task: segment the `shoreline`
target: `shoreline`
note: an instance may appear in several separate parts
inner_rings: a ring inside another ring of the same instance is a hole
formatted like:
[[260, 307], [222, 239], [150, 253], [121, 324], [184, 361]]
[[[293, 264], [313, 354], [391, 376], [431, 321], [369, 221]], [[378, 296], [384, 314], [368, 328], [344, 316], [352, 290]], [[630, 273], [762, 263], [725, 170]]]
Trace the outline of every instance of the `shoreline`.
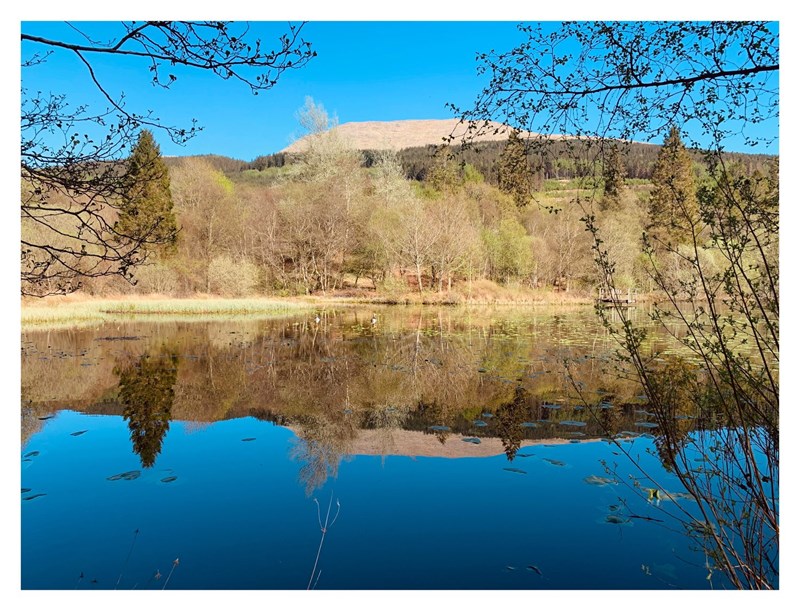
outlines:
[[361, 306], [388, 307], [392, 306], [447, 307], [532, 307], [585, 308], [594, 306], [596, 300], [586, 295], [557, 293], [552, 291], [540, 291], [523, 294], [517, 293], [514, 298], [467, 298], [460, 294], [436, 293], [415, 293], [396, 295], [383, 294], [363, 295], [344, 294], [285, 297], [267, 296], [234, 298], [206, 295], [177, 298], [160, 295], [122, 295], [99, 297], [82, 294], [22, 299], [20, 321], [22, 329], [87, 324], [97, 324], [110, 321], [154, 318], [174, 320], [199, 320], [207, 318], [275, 318], [327, 307], [356, 307]]

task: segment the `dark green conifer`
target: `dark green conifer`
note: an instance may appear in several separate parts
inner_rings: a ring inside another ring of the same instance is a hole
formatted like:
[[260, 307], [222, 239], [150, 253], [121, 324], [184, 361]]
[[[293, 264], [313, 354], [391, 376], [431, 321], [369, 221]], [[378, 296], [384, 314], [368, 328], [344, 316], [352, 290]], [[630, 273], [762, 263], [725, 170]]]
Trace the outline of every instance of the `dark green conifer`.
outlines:
[[533, 183], [533, 177], [527, 155], [525, 144], [519, 137], [519, 132], [515, 130], [509, 134], [509, 138], [503, 151], [498, 161], [498, 185], [501, 190], [512, 195], [515, 203], [520, 208], [526, 206], [530, 200]]
[[685, 243], [691, 240], [692, 227], [698, 220], [697, 186], [690, 156], [680, 137], [679, 129], [672, 127], [658, 155], [652, 176], [653, 188], [651, 192], [649, 209], [650, 223], [649, 228], [660, 239], [671, 242]]
[[113, 227], [115, 231], [126, 242], [131, 241], [147, 246], [161, 246], [174, 244], [177, 233], [176, 221], [174, 216], [168, 169], [161, 156], [159, 148], [151, 132], [143, 129], [126, 164], [125, 182], [119, 218]]

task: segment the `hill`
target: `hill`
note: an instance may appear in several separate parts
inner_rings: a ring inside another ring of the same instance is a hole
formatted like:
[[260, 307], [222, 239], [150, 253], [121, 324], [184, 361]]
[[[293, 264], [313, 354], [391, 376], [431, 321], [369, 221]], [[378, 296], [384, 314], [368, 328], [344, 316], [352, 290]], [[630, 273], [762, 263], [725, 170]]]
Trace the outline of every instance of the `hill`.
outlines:
[[[466, 125], [459, 125], [459, 119], [445, 119], [443, 120], [415, 120], [352, 122], [339, 125], [334, 128], [350, 145], [359, 150], [396, 150], [442, 144], [444, 138], [452, 134], [456, 136], [463, 135], [466, 130]], [[491, 122], [491, 129], [485, 134], [476, 138], [475, 141], [506, 141], [511, 128], [500, 123]], [[308, 136], [297, 140], [279, 153], [300, 153], [304, 151]]]

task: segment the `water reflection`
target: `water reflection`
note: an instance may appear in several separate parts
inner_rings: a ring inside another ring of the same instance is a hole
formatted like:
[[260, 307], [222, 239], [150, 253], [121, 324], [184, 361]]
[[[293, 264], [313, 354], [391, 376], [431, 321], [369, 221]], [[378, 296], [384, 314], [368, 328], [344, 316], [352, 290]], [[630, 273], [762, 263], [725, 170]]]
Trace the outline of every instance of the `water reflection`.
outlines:
[[124, 366], [117, 366], [114, 371], [119, 375], [119, 396], [123, 406], [123, 416], [128, 424], [133, 450], [140, 458], [142, 467], [147, 468], [152, 467], [161, 449], [163, 439], [168, 430], [175, 393], [174, 388], [177, 378], [179, 358], [165, 348], [153, 355], [145, 353], [134, 363]]
[[[145, 469], [154, 465], [172, 418], [196, 425], [249, 415], [290, 427], [297, 438], [291, 453], [299, 464], [299, 479], [309, 494], [336, 475], [343, 457], [356, 454], [430, 456], [484, 456], [503, 452], [513, 462], [522, 446], [540, 442], [588, 440], [623, 431], [635, 431], [642, 402], [636, 384], [607, 375], [604, 364], [613, 345], [587, 309], [555, 316], [547, 311], [469, 311], [395, 308], [381, 313], [381, 325], [371, 325], [372, 311], [347, 310], [327, 313], [319, 323], [301, 318], [276, 321], [181, 323], [134, 323], [79, 330], [23, 334], [23, 436], [33, 434], [40, 417], [66, 407], [90, 414], [119, 414], [128, 422], [133, 447]], [[586, 410], [577, 398], [561, 364], [566, 358], [574, 362], [573, 375], [595, 391], [595, 400], [602, 409]]]

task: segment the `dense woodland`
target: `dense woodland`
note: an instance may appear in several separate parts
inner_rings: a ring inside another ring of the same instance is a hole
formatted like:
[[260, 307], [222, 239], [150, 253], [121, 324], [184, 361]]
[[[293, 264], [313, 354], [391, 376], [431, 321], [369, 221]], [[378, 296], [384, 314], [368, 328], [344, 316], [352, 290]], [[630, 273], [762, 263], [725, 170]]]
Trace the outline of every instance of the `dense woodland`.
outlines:
[[[395, 152], [354, 150], [332, 129], [324, 109], [310, 101], [300, 116], [309, 133], [306, 153], [296, 156], [277, 154], [247, 163], [216, 155], [162, 159], [152, 135], [144, 130], [127, 166], [146, 168], [147, 193], [130, 194], [106, 221], [117, 232], [146, 234], [157, 238], [129, 279], [111, 274], [83, 280], [82, 289], [91, 294], [154, 293], [173, 295], [335, 294], [373, 293], [386, 296], [430, 292], [491, 302], [500, 284], [522, 292], [535, 288], [592, 294], [600, 280], [583, 218], [589, 213], [598, 214], [615, 259], [617, 285], [645, 292], [651, 288], [641, 257], [640, 237], [647, 226], [669, 224], [670, 185], [680, 175], [691, 193], [703, 189], [708, 176], [698, 153], [688, 153], [674, 129], [662, 146], [617, 143], [608, 153], [593, 141], [576, 157], [574, 142], [554, 142], [534, 154], [515, 132], [505, 141], [460, 149], [416, 148]], [[772, 162], [767, 156], [733, 155], [728, 160], [743, 175], [769, 180]], [[23, 221], [23, 235], [34, 235], [43, 228]], [[681, 275], [681, 260], [670, 257], [671, 274]]]

